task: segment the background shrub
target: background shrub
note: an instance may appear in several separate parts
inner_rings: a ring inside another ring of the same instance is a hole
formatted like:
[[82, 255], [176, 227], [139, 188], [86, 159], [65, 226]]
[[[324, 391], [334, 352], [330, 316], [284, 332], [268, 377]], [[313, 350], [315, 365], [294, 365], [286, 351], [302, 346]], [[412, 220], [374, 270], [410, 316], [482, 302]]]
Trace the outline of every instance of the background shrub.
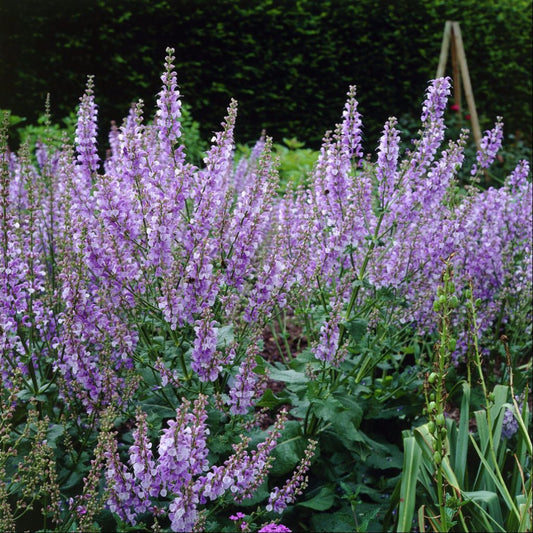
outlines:
[[[337, 0], [201, 0], [193, 2], [185, 0], [86, 0], [75, 2], [56, 0], [21, 0], [0, 5], [0, 106], [34, 122], [43, 109], [46, 93], [51, 92], [52, 112], [57, 117], [67, 116], [80, 98], [88, 74], [93, 74], [100, 108], [100, 130], [106, 133], [110, 121], [124, 117], [131, 102], [141, 98], [149, 102], [158, 89], [158, 68], [167, 45], [175, 48], [179, 85], [194, 118], [202, 125], [202, 136], [210, 138], [232, 97], [239, 101], [238, 142], [249, 142], [258, 138], [263, 128], [279, 142], [284, 137], [297, 137], [313, 148], [319, 147], [322, 133], [336, 122], [348, 85], [357, 84], [361, 111], [365, 119], [364, 150], [371, 150], [388, 115], [416, 114], [427, 79], [435, 76], [445, 20], [460, 21], [474, 89], [483, 129], [489, 128], [497, 114], [504, 117], [507, 133], [521, 132], [531, 142], [531, 0], [478, 1], [408, 0], [386, 2]], [[107, 139], [101, 138], [101, 151], [107, 146]]]

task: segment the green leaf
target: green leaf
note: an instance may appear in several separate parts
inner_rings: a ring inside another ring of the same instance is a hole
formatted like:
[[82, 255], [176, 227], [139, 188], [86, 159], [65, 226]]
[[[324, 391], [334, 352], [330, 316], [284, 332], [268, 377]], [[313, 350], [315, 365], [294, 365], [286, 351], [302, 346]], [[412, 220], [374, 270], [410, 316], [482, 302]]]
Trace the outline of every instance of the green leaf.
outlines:
[[147, 402], [142, 402], [142, 406], [144, 411], [148, 414], [150, 418], [156, 418], [161, 420], [169, 418], [176, 418], [176, 410], [169, 407], [151, 403]]
[[404, 438], [404, 458], [401, 485], [400, 494], [400, 502], [397, 531], [411, 531], [412, 525], [416, 501], [416, 487], [422, 454], [414, 436]]
[[217, 348], [222, 348], [231, 344], [234, 340], [234, 336], [233, 325], [226, 325], [218, 328], [217, 335]]
[[47, 430], [47, 444], [53, 449], [57, 449], [57, 439], [63, 435], [65, 431], [64, 426], [59, 424], [51, 424]]
[[341, 412], [346, 411], [340, 401], [331, 396], [326, 399], [320, 400], [315, 400], [312, 410], [315, 415], [319, 418], [325, 421], [334, 423]]
[[355, 526], [351, 511], [346, 505], [345, 508], [339, 511], [332, 513], [322, 513], [313, 515], [312, 520], [312, 531], [318, 532], [337, 533], [344, 533], [348, 531], [355, 531]]
[[343, 323], [346, 329], [350, 335], [352, 339], [355, 344], [359, 344], [363, 338], [367, 331], [368, 321], [362, 318], [355, 318]]
[[466, 382], [462, 384], [463, 394], [461, 404], [461, 410], [460, 419], [456, 442], [454, 462], [454, 468], [460, 487], [464, 486], [464, 482], [466, 470], [466, 465], [469, 443], [469, 430], [470, 408], [470, 385]]
[[272, 408], [285, 403], [286, 399], [279, 398], [273, 393], [271, 389], [266, 389], [261, 398], [256, 404], [256, 406], [261, 407], [265, 407]]
[[330, 509], [334, 503], [335, 497], [334, 491], [328, 487], [322, 487], [317, 495], [310, 499], [298, 503], [297, 506], [300, 506], [312, 509], [318, 511], [324, 511]]
[[287, 474], [294, 469], [304, 455], [307, 444], [307, 440], [301, 434], [299, 421], [288, 421], [283, 430], [277, 445], [272, 454], [275, 459], [270, 473], [275, 476], [282, 476]]
[[496, 492], [484, 490], [470, 492], [466, 491], [462, 493], [464, 497], [473, 502], [480, 504], [487, 511], [491, 518], [499, 524], [503, 524], [503, 518], [499, 499]]
[[[476, 451], [481, 462], [485, 468], [484, 472], [492, 481], [509, 510], [513, 513], [518, 520], [520, 520], [520, 514], [505, 484], [501, 478], [501, 473], [497, 469], [497, 465], [493, 468], [493, 461], [492, 464], [488, 462], [484, 454], [480, 449], [472, 435], [470, 435], [471, 441]], [[497, 473], [500, 474], [498, 477]]]
[[299, 384], [303, 383], [307, 383], [309, 380], [305, 373], [296, 371], [291, 369], [287, 370], [281, 370], [274, 367], [270, 367], [269, 377], [273, 380], [288, 383]]

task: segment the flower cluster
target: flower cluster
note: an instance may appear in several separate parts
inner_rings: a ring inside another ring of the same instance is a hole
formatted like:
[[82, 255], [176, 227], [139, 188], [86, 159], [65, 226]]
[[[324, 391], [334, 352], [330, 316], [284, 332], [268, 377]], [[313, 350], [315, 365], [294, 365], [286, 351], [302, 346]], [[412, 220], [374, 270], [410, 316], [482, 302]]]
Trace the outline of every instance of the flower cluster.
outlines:
[[221, 465], [209, 465], [207, 441], [209, 430], [206, 424], [207, 414], [206, 409], [207, 397], [199, 395], [191, 411], [191, 403], [184, 399], [175, 419], [169, 421], [160, 438], [156, 458], [152, 452], [152, 446], [147, 434], [146, 415], [139, 411], [137, 417], [137, 426], [134, 432], [134, 444], [129, 448], [128, 465], [121, 462], [116, 446], [106, 454], [107, 460], [106, 478], [108, 487], [107, 507], [133, 526], [137, 524], [137, 517], [148, 510], [161, 514], [166, 512], [157, 503], [169, 498], [168, 513], [173, 531], [190, 531], [201, 518], [198, 507], [222, 497], [228, 490], [237, 501], [251, 497], [264, 480], [272, 463], [272, 452], [279, 438], [286, 419], [286, 413], [282, 412], [264, 441], [260, 442], [255, 450], [246, 451], [250, 440], [243, 435], [240, 444], [234, 445], [234, 453]]
[[[519, 425], [516, 416], [514, 408], [506, 408], [503, 417], [502, 427], [502, 431], [501, 435], [502, 439], [511, 439], [518, 430]], [[518, 405], [519, 409], [522, 410], [523, 402], [520, 402]], [[520, 397], [515, 397], [516, 401], [520, 401]], [[519, 412], [517, 416], [520, 416]]]

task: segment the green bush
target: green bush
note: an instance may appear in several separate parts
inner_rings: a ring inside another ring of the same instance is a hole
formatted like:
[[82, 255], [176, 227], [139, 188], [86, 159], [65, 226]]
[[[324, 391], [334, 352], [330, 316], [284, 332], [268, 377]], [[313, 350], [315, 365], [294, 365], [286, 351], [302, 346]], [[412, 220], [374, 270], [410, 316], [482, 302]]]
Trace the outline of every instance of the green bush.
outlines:
[[[166, 46], [174, 47], [181, 91], [201, 126], [205, 139], [217, 128], [231, 96], [239, 101], [238, 139], [243, 143], [257, 139], [264, 128], [278, 142], [284, 137], [305, 138], [311, 148], [318, 148], [321, 133], [335, 123], [349, 84], [358, 85], [360, 109], [365, 119], [365, 150], [372, 150], [388, 112], [397, 116], [416, 113], [427, 80], [435, 75], [445, 20], [460, 21], [479, 114], [490, 118], [481, 128], [490, 127], [497, 114], [503, 116], [508, 134], [523, 131], [527, 143], [531, 143], [531, 0], [491, 0], [446, 2], [442, 0], [351, 1], [347, 0], [203, 0], [192, 2], [185, 0], [96, 0], [77, 2], [50, 0], [21, 0], [0, 5], [0, 108], [12, 109], [14, 113], [36, 120], [49, 91], [55, 116], [65, 116], [75, 106], [88, 74], [95, 74], [96, 95], [100, 104], [100, 131], [107, 131], [110, 120], [120, 121], [131, 103], [141, 98], [149, 102], [158, 90], [158, 68]], [[107, 138], [100, 141], [106, 148]]]

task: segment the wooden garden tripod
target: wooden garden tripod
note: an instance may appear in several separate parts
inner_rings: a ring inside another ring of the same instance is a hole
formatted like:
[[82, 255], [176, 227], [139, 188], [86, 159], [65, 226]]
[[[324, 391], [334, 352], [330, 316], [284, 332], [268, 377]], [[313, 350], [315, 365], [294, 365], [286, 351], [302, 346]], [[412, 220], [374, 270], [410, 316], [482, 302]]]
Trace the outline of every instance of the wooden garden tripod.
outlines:
[[446, 21], [436, 78], [444, 76], [449, 50], [451, 45], [451, 52], [453, 76], [454, 98], [455, 102], [461, 111], [461, 78], [464, 85], [464, 89], [470, 117], [475, 142], [478, 149], [480, 149], [481, 133], [470, 79], [466, 57], [459, 23], [452, 21]]

